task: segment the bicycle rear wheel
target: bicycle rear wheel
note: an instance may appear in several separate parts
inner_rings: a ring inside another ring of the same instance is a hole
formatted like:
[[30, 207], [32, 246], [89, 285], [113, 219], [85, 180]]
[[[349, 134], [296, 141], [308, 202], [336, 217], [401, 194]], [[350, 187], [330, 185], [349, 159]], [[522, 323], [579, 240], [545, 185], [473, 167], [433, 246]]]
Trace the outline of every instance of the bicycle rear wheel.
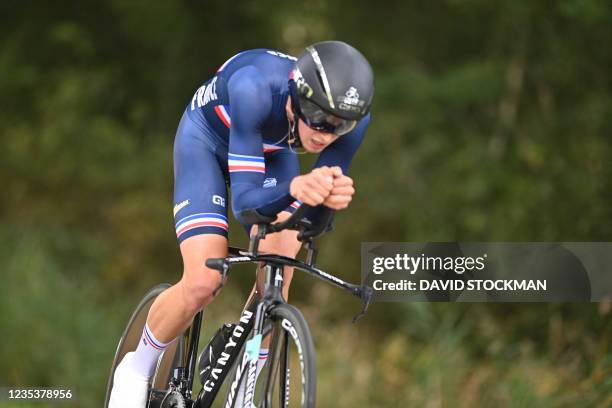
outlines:
[[234, 381], [230, 384], [223, 407], [236, 406], [237, 395], [241, 383], [246, 384], [243, 388], [243, 402], [250, 392], [253, 396], [252, 400], [256, 407], [270, 408], [277, 407], [281, 408], [290, 407], [311, 408], [315, 406], [316, 396], [316, 359], [314, 346], [308, 326], [301, 312], [293, 306], [288, 304], [279, 304], [271, 309], [265, 322], [264, 336], [269, 330], [270, 338], [269, 358], [255, 385], [251, 385], [249, 378], [249, 368], [248, 359], [245, 355], [246, 347], [242, 351], [236, 361], [236, 372], [233, 377]]
[[[110, 371], [104, 403], [105, 408], [108, 406], [110, 395], [113, 385], [113, 379], [116, 367], [127, 353], [135, 350], [141, 338], [145, 323], [150, 309], [154, 301], [162, 292], [170, 287], [170, 284], [161, 284], [152, 288], [142, 299], [136, 307], [129, 320], [119, 341]], [[161, 356], [152, 381], [152, 389], [167, 389], [170, 380], [173, 374], [174, 368], [181, 364], [183, 357], [183, 333], [180, 338], [167, 347]]]

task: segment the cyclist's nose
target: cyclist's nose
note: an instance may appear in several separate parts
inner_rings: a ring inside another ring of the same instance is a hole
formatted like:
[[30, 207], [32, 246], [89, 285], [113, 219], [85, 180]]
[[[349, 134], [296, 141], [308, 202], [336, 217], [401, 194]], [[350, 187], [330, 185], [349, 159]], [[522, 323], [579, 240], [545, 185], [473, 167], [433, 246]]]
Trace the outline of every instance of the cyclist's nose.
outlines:
[[334, 141], [337, 137], [334, 133], [323, 132], [319, 132], [318, 131], [320, 140], [324, 142], [326, 144], [328, 144]]

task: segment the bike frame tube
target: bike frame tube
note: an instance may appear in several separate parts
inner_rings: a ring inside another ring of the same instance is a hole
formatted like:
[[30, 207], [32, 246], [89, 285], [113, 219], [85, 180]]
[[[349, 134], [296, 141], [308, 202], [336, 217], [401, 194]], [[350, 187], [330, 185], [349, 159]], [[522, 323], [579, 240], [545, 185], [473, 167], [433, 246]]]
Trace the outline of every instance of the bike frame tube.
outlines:
[[185, 366], [187, 369], [183, 377], [183, 381], [181, 381], [181, 386], [186, 388], [181, 390], [187, 398], [191, 399], [192, 395], [192, 389], [197, 357], [197, 350], [199, 342], [200, 332], [203, 315], [203, 310], [200, 310], [195, 317], [192, 325], [189, 330], [189, 335], [185, 336], [188, 352], [185, 361]]
[[[238, 354], [233, 357], [228, 359], [224, 366], [219, 368], [218, 361], [214, 368], [220, 371], [217, 377], [207, 390], [206, 386], [209, 383], [204, 384], [195, 401], [193, 407], [202, 408], [210, 407], [213, 403], [224, 382], [226, 377]], [[234, 341], [236, 344], [229, 354], [234, 354], [234, 350], [239, 351], [246, 340], [246, 338], [252, 330], [252, 326], [255, 318], [251, 317], [247, 323], [239, 321], [238, 326], [242, 326], [242, 331], [238, 338], [234, 337], [234, 332], [237, 333], [235, 328], [231, 336], [230, 341]], [[247, 310], [254, 314], [257, 306], [261, 301], [259, 296], [255, 295], [241, 313], [241, 320]], [[195, 371], [195, 366], [190, 374], [185, 374], [186, 377], [193, 376]]]
[[[256, 305], [256, 314], [252, 331], [249, 337], [249, 341], [259, 335], [263, 335], [265, 319], [268, 310], [275, 305], [284, 302], [282, 295], [283, 280], [284, 276], [282, 267], [275, 265], [267, 265], [263, 268], [265, 273], [264, 292], [263, 299]], [[242, 377], [246, 377], [245, 380], [243, 404], [247, 404], [251, 403], [254, 396], [257, 359], [248, 363], [245, 370], [242, 370], [234, 379], [233, 384], [239, 384], [243, 381]], [[232, 401], [237, 395], [235, 394], [229, 394]], [[264, 384], [264, 389], [269, 389], [268, 385]], [[242, 362], [238, 361], [239, 365]]]
[[[179, 365], [175, 370], [169, 385], [171, 389], [175, 387], [183, 396], [188, 407], [192, 407], [194, 403], [192, 399], [192, 390], [197, 356], [197, 349], [199, 342], [201, 324], [203, 319], [203, 310], [200, 310], [195, 316], [193, 320], [192, 325], [187, 328], [182, 339], [183, 343], [177, 347], [177, 353], [180, 349], [188, 351], [183, 355]], [[148, 407], [159, 407], [167, 393], [167, 390], [152, 389], [150, 392], [149, 403]]]

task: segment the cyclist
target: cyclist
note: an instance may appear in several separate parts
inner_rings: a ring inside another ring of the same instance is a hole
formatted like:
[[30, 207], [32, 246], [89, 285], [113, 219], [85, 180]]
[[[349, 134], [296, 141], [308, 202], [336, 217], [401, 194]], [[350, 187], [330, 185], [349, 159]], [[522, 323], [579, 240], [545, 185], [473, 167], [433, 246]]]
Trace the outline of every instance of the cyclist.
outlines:
[[[162, 351], [189, 326], [197, 312], [212, 301], [212, 293], [222, 279], [217, 271], [206, 268], [205, 259], [225, 257], [228, 249], [227, 184], [231, 190], [233, 215], [251, 232], [254, 212], [284, 220], [303, 202], [311, 206], [323, 205], [338, 210], [348, 207], [354, 193], [353, 180], [346, 175], [351, 160], [362, 141], [370, 121], [370, 108], [374, 90], [372, 69], [365, 57], [350, 45], [337, 41], [325, 41], [308, 46], [298, 59], [270, 49], [258, 49], [241, 52], [224, 63], [212, 78], [199, 88], [188, 105], [179, 124], [174, 144], [175, 202], [174, 212], [176, 231], [184, 266], [181, 280], [158, 297], [151, 307], [141, 340], [136, 350], [127, 354], [117, 367], [109, 404], [111, 408], [143, 408], [146, 404], [149, 382]], [[284, 231], [266, 237], [259, 247], [264, 251], [294, 257], [301, 247], [295, 231]], [[313, 170], [301, 176], [296, 149], [320, 154]], [[286, 270], [283, 294], [286, 300], [293, 270]], [[267, 345], [264, 341], [260, 354], [258, 373], [265, 362]]]

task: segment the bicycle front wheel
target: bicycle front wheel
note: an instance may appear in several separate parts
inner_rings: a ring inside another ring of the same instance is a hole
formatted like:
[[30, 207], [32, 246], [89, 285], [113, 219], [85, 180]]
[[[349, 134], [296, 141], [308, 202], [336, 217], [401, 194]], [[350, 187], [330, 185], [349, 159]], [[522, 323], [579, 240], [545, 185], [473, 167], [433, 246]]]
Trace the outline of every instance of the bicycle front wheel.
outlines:
[[[277, 407], [281, 408], [290, 407], [311, 408], [315, 406], [316, 396], [316, 359], [314, 346], [308, 326], [301, 312], [293, 306], [288, 304], [280, 304], [271, 308], [264, 324], [264, 337], [269, 333], [270, 339], [268, 359], [255, 385], [252, 385], [253, 374], [249, 368], [248, 357], [244, 356], [247, 347], [240, 354], [236, 362], [237, 366], [233, 384], [229, 386], [228, 392], [224, 406], [236, 406], [237, 401], [245, 401], [251, 398], [256, 407], [270, 408]], [[243, 395], [238, 395], [240, 389]]]
[[267, 364], [267, 372], [261, 373], [265, 376], [263, 383], [263, 400], [260, 406], [268, 408], [275, 407], [292, 407], [311, 408], [315, 406], [316, 396], [316, 359], [314, 346], [308, 325], [301, 312], [294, 306], [287, 304], [281, 304], [270, 310], [270, 318], [272, 325], [269, 360]]
[[[135, 350], [141, 338], [145, 323], [150, 309], [154, 301], [162, 292], [171, 286], [168, 284], [160, 284], [150, 290], [142, 299], [133, 312], [119, 341], [111, 368], [107, 386], [104, 407], [108, 406], [109, 399], [113, 384], [114, 373], [117, 366], [128, 352]], [[173, 374], [173, 369], [178, 365], [180, 365], [183, 357], [182, 340], [184, 335], [181, 335], [178, 341], [174, 341], [163, 353], [159, 360], [152, 382], [152, 389], [166, 389], [169, 381]]]

